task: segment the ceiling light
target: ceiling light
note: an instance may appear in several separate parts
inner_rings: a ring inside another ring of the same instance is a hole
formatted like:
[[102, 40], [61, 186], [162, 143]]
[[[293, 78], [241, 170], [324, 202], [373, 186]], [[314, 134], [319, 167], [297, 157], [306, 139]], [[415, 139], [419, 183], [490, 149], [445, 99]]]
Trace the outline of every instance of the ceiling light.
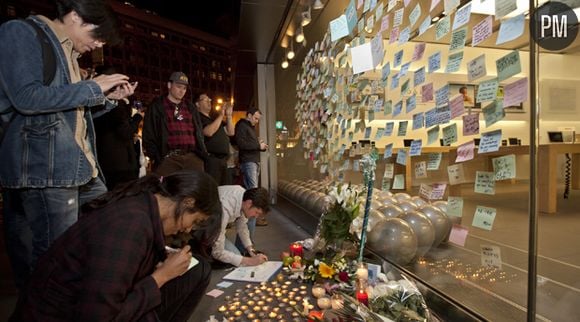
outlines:
[[303, 32], [303, 31], [302, 27], [299, 27], [296, 34], [295, 39], [296, 42], [299, 43], [303, 42], [305, 39]]
[[293, 49], [293, 43], [292, 38], [290, 41], [290, 45], [289, 50], [288, 50], [286, 55], [287, 59], [291, 60], [295, 57], [295, 53]]
[[316, 10], [323, 9], [324, 7], [324, 3], [320, 0], [315, 0], [315, 1], [312, 8]]
[[301, 22], [301, 26], [305, 26], [309, 24], [311, 21], [311, 8], [309, 5], [308, 10], [307, 10], [301, 13], [302, 18]]
[[284, 69], [288, 68], [289, 64], [290, 63], [286, 60], [285, 60], [281, 63], [281, 67]]

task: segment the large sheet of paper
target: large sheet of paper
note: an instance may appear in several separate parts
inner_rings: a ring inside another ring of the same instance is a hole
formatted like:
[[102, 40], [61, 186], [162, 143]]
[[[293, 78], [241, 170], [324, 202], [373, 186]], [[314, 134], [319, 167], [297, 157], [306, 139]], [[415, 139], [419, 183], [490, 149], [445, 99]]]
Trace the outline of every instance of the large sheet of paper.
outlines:
[[254, 282], [258, 283], [267, 281], [281, 268], [283, 263], [280, 261], [268, 261], [256, 266], [249, 266], [239, 267], [235, 269], [231, 272], [222, 278], [226, 280], [231, 280], [249, 282]]

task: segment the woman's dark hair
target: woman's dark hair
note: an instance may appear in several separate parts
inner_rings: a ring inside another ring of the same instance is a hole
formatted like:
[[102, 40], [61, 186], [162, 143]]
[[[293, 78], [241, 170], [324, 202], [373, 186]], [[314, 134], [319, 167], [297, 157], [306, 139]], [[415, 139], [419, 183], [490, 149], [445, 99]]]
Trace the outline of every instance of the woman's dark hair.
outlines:
[[[151, 174], [141, 178], [118, 186], [113, 190], [104, 194], [84, 205], [83, 210], [88, 211], [104, 207], [118, 200], [147, 192], [164, 196], [177, 203], [176, 211], [174, 215], [176, 219], [182, 216], [186, 211], [191, 212], [201, 212], [209, 216], [205, 224], [200, 230], [203, 230], [204, 241], [212, 245], [219, 234], [221, 223], [222, 209], [216, 183], [210, 176], [205, 173], [198, 171], [193, 170], [189, 171], [179, 171], [167, 176], [161, 177], [155, 174]], [[188, 202], [189, 199], [193, 199], [194, 203]]]
[[109, 44], [113, 45], [121, 43], [122, 39], [119, 33], [119, 22], [111, 6], [104, 0], [56, 0], [57, 18], [62, 21], [64, 16], [74, 11], [82, 18], [84, 23], [89, 23], [97, 26], [93, 32], [93, 37], [98, 40], [103, 41]]
[[252, 206], [263, 210], [264, 213], [267, 213], [269, 210], [269, 194], [266, 189], [259, 187], [261, 188], [252, 188], [245, 191], [243, 195], [243, 201], [252, 200]]

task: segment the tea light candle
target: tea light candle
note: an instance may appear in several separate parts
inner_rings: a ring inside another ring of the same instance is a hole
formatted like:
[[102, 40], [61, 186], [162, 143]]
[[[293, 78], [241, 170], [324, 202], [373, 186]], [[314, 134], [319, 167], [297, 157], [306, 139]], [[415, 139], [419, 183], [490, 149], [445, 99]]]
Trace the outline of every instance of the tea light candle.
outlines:
[[257, 305], [262, 306], [266, 303], [265, 302], [261, 300], [259, 301], [257, 301]]
[[307, 295], [307, 291], [306, 290], [302, 290], [298, 293], [302, 295]]
[[305, 285], [301, 285], [300, 288], [302, 290], [306, 290], [307, 288], [307, 286]]
[[289, 305], [294, 306], [296, 305], [296, 301], [292, 300], [291, 299], [288, 303]]
[[247, 316], [248, 319], [253, 319], [257, 316], [253, 313], [248, 313]]
[[297, 288], [292, 288], [292, 291], [295, 292], [299, 291], [299, 289]]
[[238, 310], [234, 312], [234, 315], [237, 317], [241, 316], [243, 313], [242, 311]]
[[295, 299], [293, 300], [299, 301], [303, 298], [301, 296], [297, 296], [293, 298]]
[[240, 305], [240, 310], [244, 311], [248, 310], [249, 306], [248, 308], [248, 305], [242, 305], [241, 307]]
[[276, 293], [275, 294], [276, 297], [281, 297], [282, 295], [282, 293], [280, 292], [278, 292]]
[[219, 312], [224, 312], [228, 309], [226, 307], [222, 305], [222, 307], [221, 305], [218, 309]]
[[319, 298], [325, 295], [326, 293], [326, 292], [323, 286], [319, 285], [314, 285], [312, 288], [312, 295], [317, 298]]
[[301, 244], [297, 243], [293, 243], [290, 247], [290, 255], [294, 257], [294, 256], [298, 256], [303, 257], [303, 247]]
[[261, 308], [260, 306], [254, 306], [253, 309], [253, 311], [258, 312], [262, 309]]
[[331, 301], [329, 297], [324, 296], [317, 299], [317, 304], [320, 309], [327, 309], [331, 307]]
[[270, 312], [268, 315], [269, 318], [275, 318], [277, 317], [277, 313], [273, 312]]
[[263, 311], [267, 312], [270, 311], [270, 307], [268, 306], [263, 306], [262, 308], [262, 312]]
[[340, 295], [335, 294], [335, 295], [332, 296], [331, 301], [331, 308], [334, 310], [338, 310], [343, 308], [344, 302], [344, 301]]
[[255, 303], [255, 301], [251, 300], [250, 299], [247, 303], [248, 305], [253, 306]]

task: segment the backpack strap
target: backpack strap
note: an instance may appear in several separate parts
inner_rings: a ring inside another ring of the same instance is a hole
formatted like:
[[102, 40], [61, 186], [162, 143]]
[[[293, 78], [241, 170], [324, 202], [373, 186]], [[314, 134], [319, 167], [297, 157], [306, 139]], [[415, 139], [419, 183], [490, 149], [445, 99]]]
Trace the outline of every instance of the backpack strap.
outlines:
[[42, 49], [43, 71], [43, 84], [46, 86], [50, 85], [54, 78], [56, 74], [56, 57], [48, 36], [43, 29], [33, 21], [28, 19], [24, 19], [24, 21], [33, 27], [36, 31], [38, 40], [41, 45]]

